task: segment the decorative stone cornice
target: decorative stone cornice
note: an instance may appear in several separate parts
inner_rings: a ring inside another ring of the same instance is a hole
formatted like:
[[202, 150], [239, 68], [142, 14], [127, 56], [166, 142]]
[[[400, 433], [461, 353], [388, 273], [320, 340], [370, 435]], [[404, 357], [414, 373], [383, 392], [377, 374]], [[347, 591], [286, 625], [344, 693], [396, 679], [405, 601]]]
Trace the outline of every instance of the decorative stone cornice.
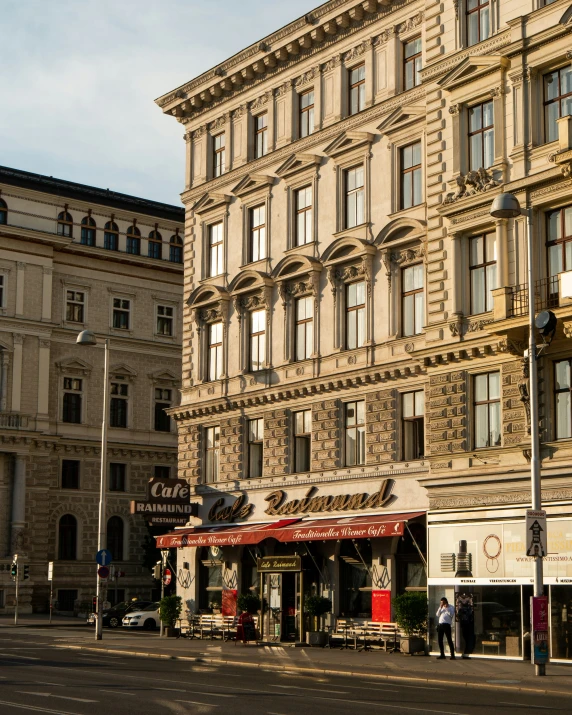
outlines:
[[[452, 509], [482, 506], [510, 504], [529, 504], [531, 499], [530, 490], [519, 492], [510, 492], [461, 496], [449, 497], [432, 497], [430, 492], [429, 494], [430, 505], [431, 509]], [[572, 489], [556, 489], [552, 490], [542, 490], [542, 502], [565, 501], [572, 499]]]

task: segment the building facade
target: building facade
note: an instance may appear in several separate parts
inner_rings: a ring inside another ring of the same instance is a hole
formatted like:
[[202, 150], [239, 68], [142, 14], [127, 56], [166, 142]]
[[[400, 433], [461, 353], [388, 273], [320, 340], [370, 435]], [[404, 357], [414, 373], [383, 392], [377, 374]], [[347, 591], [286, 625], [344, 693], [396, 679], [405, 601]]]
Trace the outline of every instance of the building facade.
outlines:
[[[564, 288], [572, 239], [570, 98], [572, 6], [565, 2], [486, 0], [384, 2], [347, 0], [323, 5], [156, 101], [185, 127], [187, 164], [184, 200], [186, 208], [185, 298], [182, 400], [173, 414], [179, 425], [179, 474], [191, 483], [200, 506], [198, 523], [160, 542], [181, 546], [180, 591], [191, 608], [210, 608], [249, 588], [261, 588], [273, 608], [283, 639], [295, 633], [302, 591], [329, 595], [336, 615], [376, 617], [377, 603], [406, 589], [428, 589], [431, 621], [440, 597], [473, 603], [478, 654], [525, 658], [532, 562], [525, 556], [524, 511], [530, 505], [528, 387], [523, 361], [527, 332], [527, 257], [524, 219], [495, 221], [490, 215], [491, 202], [505, 187], [533, 210], [536, 309], [551, 309], [559, 319], [556, 333], [540, 359], [543, 498], [549, 513], [547, 576], [552, 603], [552, 656], [572, 657], [572, 542], [570, 347], [570, 309]], [[301, 554], [304, 576], [256, 575], [257, 556]]]
[[[130, 515], [130, 500], [144, 497], [148, 480], [154, 476], [175, 476], [177, 460], [176, 428], [164, 410], [177, 403], [181, 377], [183, 253], [183, 210], [177, 207], [0, 166], [0, 613], [14, 611], [14, 585], [9, 576], [13, 554], [19, 554], [20, 567], [29, 566], [30, 580], [20, 581], [19, 612], [47, 611], [49, 601], [48, 562], [54, 561], [53, 594], [59, 611], [89, 611], [95, 591], [103, 381], [103, 340], [110, 339], [110, 398], [107, 500], [107, 542], [117, 570], [125, 574], [107, 586], [110, 601], [135, 596], [149, 599], [153, 585], [149, 569], [142, 566], [143, 545], [148, 533], [142, 517]], [[77, 335], [83, 329], [94, 330], [100, 345], [88, 349], [75, 344]]]

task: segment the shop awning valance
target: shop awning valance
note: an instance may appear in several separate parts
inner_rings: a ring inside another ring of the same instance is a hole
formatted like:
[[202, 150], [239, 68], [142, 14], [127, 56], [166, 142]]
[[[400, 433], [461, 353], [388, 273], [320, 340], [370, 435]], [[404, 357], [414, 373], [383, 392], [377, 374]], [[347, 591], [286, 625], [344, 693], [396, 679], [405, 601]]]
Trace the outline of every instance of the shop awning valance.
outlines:
[[316, 540], [334, 540], [389, 537], [403, 535], [405, 523], [417, 517], [424, 516], [426, 512], [411, 512], [411, 513], [345, 517], [326, 519], [303, 520], [296, 523], [283, 527], [275, 533], [275, 538], [282, 542], [298, 542]]
[[424, 512], [410, 512], [399, 514], [388, 514], [372, 516], [363, 515], [324, 519], [285, 519], [272, 523], [234, 526], [222, 525], [182, 529], [155, 538], [159, 549], [193, 546], [253, 545], [271, 537], [283, 542], [298, 542], [316, 540], [334, 540], [389, 537], [403, 535], [406, 522], [426, 514]]

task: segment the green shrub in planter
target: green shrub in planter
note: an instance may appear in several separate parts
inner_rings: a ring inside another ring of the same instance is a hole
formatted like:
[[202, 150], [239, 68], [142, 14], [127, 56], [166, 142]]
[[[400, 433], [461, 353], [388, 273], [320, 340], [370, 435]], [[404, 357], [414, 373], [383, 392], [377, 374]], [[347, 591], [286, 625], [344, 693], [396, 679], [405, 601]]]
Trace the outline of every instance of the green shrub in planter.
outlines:
[[182, 609], [182, 599], [180, 596], [172, 595], [170, 596], [166, 596], [162, 598], [159, 604], [159, 614], [161, 620], [166, 627], [174, 628], [178, 619], [179, 619]]
[[404, 632], [407, 637], [401, 641], [401, 652], [411, 655], [416, 652], [424, 651], [425, 638], [427, 631], [427, 624], [428, 610], [427, 597], [425, 593], [417, 592], [407, 592], [395, 598], [392, 600], [395, 616], [395, 620], [399, 628]]
[[250, 591], [239, 596], [237, 600], [237, 606], [242, 612], [246, 612], [252, 614], [256, 614], [260, 610], [261, 606], [261, 601], [259, 595]]
[[322, 616], [331, 611], [332, 607], [332, 603], [331, 600], [325, 597], [317, 595], [309, 596], [305, 601], [305, 609], [308, 614], [313, 617], [314, 621], [315, 630], [320, 630], [321, 620]]

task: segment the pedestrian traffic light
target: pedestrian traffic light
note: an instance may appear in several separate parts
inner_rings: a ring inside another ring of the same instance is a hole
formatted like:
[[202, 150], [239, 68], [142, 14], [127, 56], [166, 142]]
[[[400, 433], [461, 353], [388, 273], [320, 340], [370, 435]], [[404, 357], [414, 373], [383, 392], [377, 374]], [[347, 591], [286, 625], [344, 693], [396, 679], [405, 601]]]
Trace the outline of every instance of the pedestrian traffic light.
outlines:
[[161, 562], [157, 562], [157, 563], [153, 568], [152, 572], [155, 579], [160, 580], [161, 576]]
[[18, 573], [18, 567], [17, 562], [13, 561], [11, 568], [11, 576], [12, 580], [16, 580]]
[[97, 597], [95, 596], [93, 597], [92, 598], [92, 610], [94, 613], [97, 612]]
[[29, 571], [29, 565], [24, 565], [24, 572], [23, 579], [25, 580], [30, 578]]

